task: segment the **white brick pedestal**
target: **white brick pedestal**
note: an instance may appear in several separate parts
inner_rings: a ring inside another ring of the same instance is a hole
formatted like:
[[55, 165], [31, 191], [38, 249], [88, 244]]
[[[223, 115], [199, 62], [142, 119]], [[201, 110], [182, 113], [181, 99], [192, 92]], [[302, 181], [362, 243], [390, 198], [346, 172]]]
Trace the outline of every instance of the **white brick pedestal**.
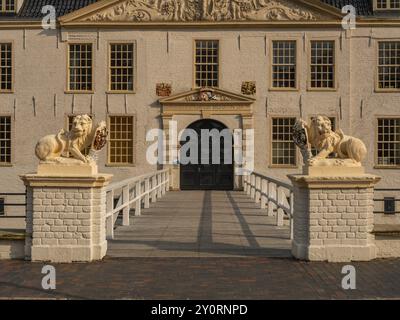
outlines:
[[85, 262], [102, 259], [105, 255], [107, 250], [107, 243], [105, 235], [105, 195], [104, 188], [111, 179], [111, 175], [100, 174], [91, 176], [46, 176], [34, 174], [28, 174], [21, 177], [27, 187], [27, 223], [25, 249], [26, 259], [34, 261], [46, 261], [63, 263], [78, 262]]
[[297, 258], [302, 260], [340, 262], [359, 261], [368, 261], [376, 258], [376, 249], [374, 236], [372, 232], [374, 224], [373, 208], [374, 186], [381, 178], [373, 175], [364, 174], [355, 176], [325, 176], [293, 175], [289, 176], [294, 186], [294, 235], [292, 247], [292, 254]]

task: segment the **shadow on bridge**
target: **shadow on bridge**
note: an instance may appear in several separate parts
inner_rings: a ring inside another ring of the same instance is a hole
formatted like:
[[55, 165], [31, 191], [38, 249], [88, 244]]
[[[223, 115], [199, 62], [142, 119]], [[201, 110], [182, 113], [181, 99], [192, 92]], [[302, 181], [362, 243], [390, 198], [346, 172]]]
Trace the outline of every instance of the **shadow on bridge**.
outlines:
[[244, 192], [228, 191], [181, 191], [177, 192], [170, 192], [149, 208], [142, 210], [142, 215], [138, 217], [132, 216], [130, 226], [119, 226], [115, 231], [115, 239], [108, 242], [108, 256], [115, 257], [239, 257], [254, 256], [277, 257], [291, 257], [290, 252], [291, 245], [289, 227], [276, 227], [275, 218], [267, 216], [267, 210], [261, 210]]

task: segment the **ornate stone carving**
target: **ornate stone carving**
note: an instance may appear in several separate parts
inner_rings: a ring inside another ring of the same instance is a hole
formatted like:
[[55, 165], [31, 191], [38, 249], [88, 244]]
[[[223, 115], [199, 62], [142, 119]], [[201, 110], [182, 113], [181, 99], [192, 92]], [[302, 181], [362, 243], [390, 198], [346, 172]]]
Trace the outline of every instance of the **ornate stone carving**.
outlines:
[[[94, 128], [92, 120], [89, 115], [79, 115], [74, 118], [71, 130], [67, 132], [60, 130], [59, 134], [46, 136], [37, 143], [35, 151], [36, 155], [41, 161], [43, 163], [77, 163], [91, 163], [96, 161], [95, 154], [105, 146], [108, 133], [106, 128], [106, 124], [103, 120]], [[84, 156], [82, 152], [87, 147], [91, 147], [89, 156]], [[70, 154], [72, 158], [69, 157]]]
[[216, 93], [211, 89], [201, 89], [199, 92], [192, 95], [185, 97], [186, 101], [205, 101], [203, 102], [210, 101], [230, 101], [231, 99], [226, 96]]
[[296, 1], [282, 0], [126, 0], [110, 8], [106, 9], [84, 19], [84, 21], [100, 22], [115, 21], [150, 22], [151, 21], [179, 21], [183, 22], [200, 21], [283, 21], [287, 20], [302, 21], [310, 21], [324, 18], [315, 10], [297, 4]]
[[255, 95], [256, 93], [256, 82], [254, 81], [245, 81], [247, 82], [243, 82], [242, 85], [241, 90], [242, 94], [247, 95]]
[[298, 146], [301, 152], [303, 159], [304, 163], [307, 163], [308, 161], [312, 156], [311, 149], [309, 146], [307, 131], [303, 122], [301, 121], [297, 121], [294, 126], [293, 128], [292, 135], [294, 143]]
[[156, 86], [156, 95], [162, 97], [167, 97], [171, 95], [172, 91], [172, 85], [167, 83], [157, 83]]
[[[331, 127], [331, 122], [329, 118], [324, 116], [317, 116], [311, 120], [310, 126], [302, 119], [297, 121], [293, 129], [293, 139], [302, 152], [305, 163], [311, 166], [360, 166], [361, 161], [365, 158], [367, 151], [365, 144], [360, 139], [350, 136], [345, 135], [340, 129], [334, 132]], [[312, 157], [311, 151], [311, 147], [317, 148], [318, 152], [316, 156]], [[332, 152], [336, 155], [334, 159], [326, 159]]]

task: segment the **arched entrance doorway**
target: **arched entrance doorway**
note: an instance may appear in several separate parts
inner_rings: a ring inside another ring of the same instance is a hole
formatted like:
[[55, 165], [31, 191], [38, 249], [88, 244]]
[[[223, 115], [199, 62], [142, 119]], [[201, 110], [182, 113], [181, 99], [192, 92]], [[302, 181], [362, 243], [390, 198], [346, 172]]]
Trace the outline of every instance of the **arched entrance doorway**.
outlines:
[[[234, 170], [233, 161], [233, 140], [232, 135], [224, 124], [218, 121], [210, 119], [203, 119], [193, 123], [188, 127], [186, 132], [191, 131], [197, 138], [195, 142], [197, 149], [184, 147], [187, 143], [193, 143], [193, 138], [186, 134], [181, 138], [181, 158], [185, 157], [190, 161], [183, 163], [181, 160], [180, 171], [180, 186], [181, 190], [233, 190], [233, 174]], [[206, 144], [208, 139], [208, 147]], [[214, 160], [219, 159], [219, 161]]]

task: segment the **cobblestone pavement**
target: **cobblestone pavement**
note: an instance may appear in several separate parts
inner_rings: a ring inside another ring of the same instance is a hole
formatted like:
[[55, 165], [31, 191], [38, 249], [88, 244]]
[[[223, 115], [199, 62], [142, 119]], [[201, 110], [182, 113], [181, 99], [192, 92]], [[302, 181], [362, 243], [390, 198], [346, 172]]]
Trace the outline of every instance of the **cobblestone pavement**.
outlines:
[[400, 299], [400, 259], [388, 260], [380, 260], [364, 263], [353, 263], [357, 271], [357, 290], [344, 291], [341, 286], [343, 264], [301, 262], [292, 259], [252, 257], [238, 258], [128, 258], [124, 259], [108, 258], [101, 262], [87, 264], [55, 265], [57, 274], [57, 287], [55, 291], [48, 292], [41, 289], [42, 276], [41, 271], [43, 264], [20, 261], [0, 261], [0, 299], [17, 298], [89, 299], [265, 299]]

